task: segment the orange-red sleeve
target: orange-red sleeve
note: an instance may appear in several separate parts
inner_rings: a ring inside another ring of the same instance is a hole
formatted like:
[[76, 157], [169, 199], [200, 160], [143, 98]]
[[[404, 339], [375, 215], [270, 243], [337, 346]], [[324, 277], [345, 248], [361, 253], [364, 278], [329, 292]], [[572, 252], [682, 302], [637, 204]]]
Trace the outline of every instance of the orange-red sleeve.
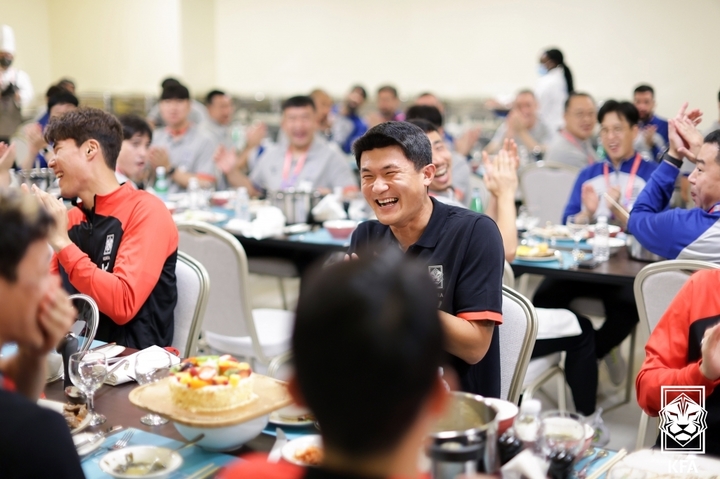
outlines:
[[481, 312], [464, 312], [457, 315], [459, 318], [464, 319], [469, 321], [486, 320], [493, 321], [501, 325], [503, 321], [502, 314], [492, 311], [483, 311]]
[[305, 470], [298, 466], [282, 461], [272, 464], [267, 462], [267, 455], [256, 453], [243, 456], [242, 460], [235, 461], [226, 467], [219, 475], [219, 479], [299, 479], [305, 474]]

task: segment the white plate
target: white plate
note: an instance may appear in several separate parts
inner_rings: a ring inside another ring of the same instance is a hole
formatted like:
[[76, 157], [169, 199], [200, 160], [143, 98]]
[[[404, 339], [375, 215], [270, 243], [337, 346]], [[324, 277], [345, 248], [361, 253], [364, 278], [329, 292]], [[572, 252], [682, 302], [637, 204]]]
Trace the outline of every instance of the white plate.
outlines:
[[113, 345], [115, 346], [108, 347], [98, 351], [106, 355], [106, 359], [114, 358], [123, 352], [126, 348], [124, 346], [118, 345]]
[[187, 210], [181, 213], [173, 214], [174, 221], [200, 221], [210, 223], [217, 223], [225, 221], [229, 216], [223, 213], [218, 213], [210, 211], [198, 210]]
[[[183, 457], [177, 452], [166, 448], [154, 446], [131, 446], [120, 450], [112, 451], [105, 455], [99, 462], [100, 469], [105, 473], [117, 478], [133, 478], [137, 477], [152, 478], [167, 477], [181, 466], [183, 462]], [[130, 454], [137, 463], [151, 463], [158, 458], [166, 465], [166, 469], [152, 473], [143, 474], [123, 473], [118, 473], [113, 470], [118, 466], [126, 464]]]
[[[626, 245], [626, 243], [625, 239], [611, 237], [607, 239], [609, 240], [608, 244], [609, 248], [620, 248]], [[587, 244], [591, 246], [594, 244], [594, 238], [590, 238], [587, 240]]]
[[556, 250], [552, 249], [547, 249], [549, 255], [545, 256], [524, 256], [516, 255], [516, 259], [528, 262], [546, 262], [557, 261], [557, 257], [555, 255]]
[[282, 455], [285, 460], [291, 463], [301, 466], [308, 466], [305, 463], [300, 461], [295, 458], [295, 453], [300, 452], [311, 446], [317, 446], [322, 448], [322, 439], [320, 435], [308, 435], [289, 441], [282, 449]]
[[283, 426], [299, 427], [313, 425], [315, 421], [307, 419], [291, 418], [281, 416], [276, 410], [275, 412], [271, 413], [269, 417], [269, 422], [276, 425]]
[[[42, 407], [52, 410], [62, 415], [64, 408], [64, 403], [57, 401], [50, 400], [44, 399], [38, 399], [37, 404]], [[88, 427], [90, 423], [91, 418], [89, 414], [88, 414], [79, 425], [77, 428], [71, 430], [71, 434], [76, 434], [82, 431]]]
[[[103, 443], [106, 437], [102, 436], [99, 436], [93, 441], [85, 444], [77, 449], [78, 456], [84, 456], [98, 449]], [[81, 433], [73, 436], [73, 440], [74, 444], [76, 444], [84, 442], [95, 435], [97, 433], [91, 433]]]
[[551, 225], [553, 226], [540, 227], [536, 227], [530, 230], [530, 233], [533, 235], [545, 238], [567, 239], [571, 239], [569, 231], [567, 226], [561, 225]]

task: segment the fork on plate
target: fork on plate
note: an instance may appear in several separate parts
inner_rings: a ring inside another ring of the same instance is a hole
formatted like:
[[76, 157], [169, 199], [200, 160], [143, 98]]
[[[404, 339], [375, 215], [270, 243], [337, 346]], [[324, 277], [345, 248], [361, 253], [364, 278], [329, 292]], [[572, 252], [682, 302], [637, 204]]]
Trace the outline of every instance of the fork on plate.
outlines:
[[115, 443], [110, 446], [105, 448], [101, 448], [85, 457], [83, 460], [84, 461], [93, 457], [100, 453], [104, 452], [117, 450], [126, 447], [133, 436], [135, 431], [134, 429], [130, 429], [123, 434]]

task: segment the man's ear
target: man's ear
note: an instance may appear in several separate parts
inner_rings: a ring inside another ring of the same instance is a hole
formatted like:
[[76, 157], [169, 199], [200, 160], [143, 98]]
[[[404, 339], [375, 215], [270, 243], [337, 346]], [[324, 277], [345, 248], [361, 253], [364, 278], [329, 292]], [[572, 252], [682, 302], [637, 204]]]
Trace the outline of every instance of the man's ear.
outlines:
[[100, 144], [97, 140], [93, 139], [89, 139], [82, 145], [81, 149], [85, 155], [88, 161], [92, 161], [97, 155], [102, 153]]
[[423, 183], [425, 187], [429, 187], [433, 180], [435, 175], [436, 170], [436, 166], [431, 163], [431, 164], [424, 166], [422, 170], [423, 176]]
[[297, 377], [293, 374], [291, 378], [289, 379], [288, 384], [288, 390], [295, 403], [299, 406], [305, 407], [306, 405], [304, 398], [300, 390], [299, 381], [298, 383]]

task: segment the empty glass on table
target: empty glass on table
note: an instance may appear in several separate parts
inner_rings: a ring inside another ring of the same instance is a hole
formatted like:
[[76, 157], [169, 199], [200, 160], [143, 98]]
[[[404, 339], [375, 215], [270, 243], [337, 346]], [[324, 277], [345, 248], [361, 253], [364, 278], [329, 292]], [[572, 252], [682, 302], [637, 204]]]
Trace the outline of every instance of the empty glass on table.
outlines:
[[87, 398], [88, 413], [91, 418], [90, 425], [95, 426], [103, 423], [107, 420], [105, 416], [96, 412], [94, 408], [94, 392], [101, 387], [107, 376], [107, 360], [104, 353], [96, 352], [79, 352], [71, 355], [68, 369], [71, 381]]
[[572, 251], [572, 254], [575, 266], [583, 259], [584, 255], [583, 251], [580, 249], [579, 245], [580, 241], [584, 239], [589, 228], [589, 219], [587, 215], [582, 213], [574, 215], [570, 215], [567, 217], [566, 224], [570, 235], [574, 241], [574, 247]]
[[[138, 353], [135, 360], [135, 378], [139, 385], [149, 384], [160, 380], [168, 376], [171, 365], [171, 359], [169, 354], [161, 350], [151, 350], [149, 351], [143, 351]], [[150, 426], [157, 426], [167, 424], [168, 420], [156, 414], [151, 413], [144, 416], [140, 419], [143, 424]]]

